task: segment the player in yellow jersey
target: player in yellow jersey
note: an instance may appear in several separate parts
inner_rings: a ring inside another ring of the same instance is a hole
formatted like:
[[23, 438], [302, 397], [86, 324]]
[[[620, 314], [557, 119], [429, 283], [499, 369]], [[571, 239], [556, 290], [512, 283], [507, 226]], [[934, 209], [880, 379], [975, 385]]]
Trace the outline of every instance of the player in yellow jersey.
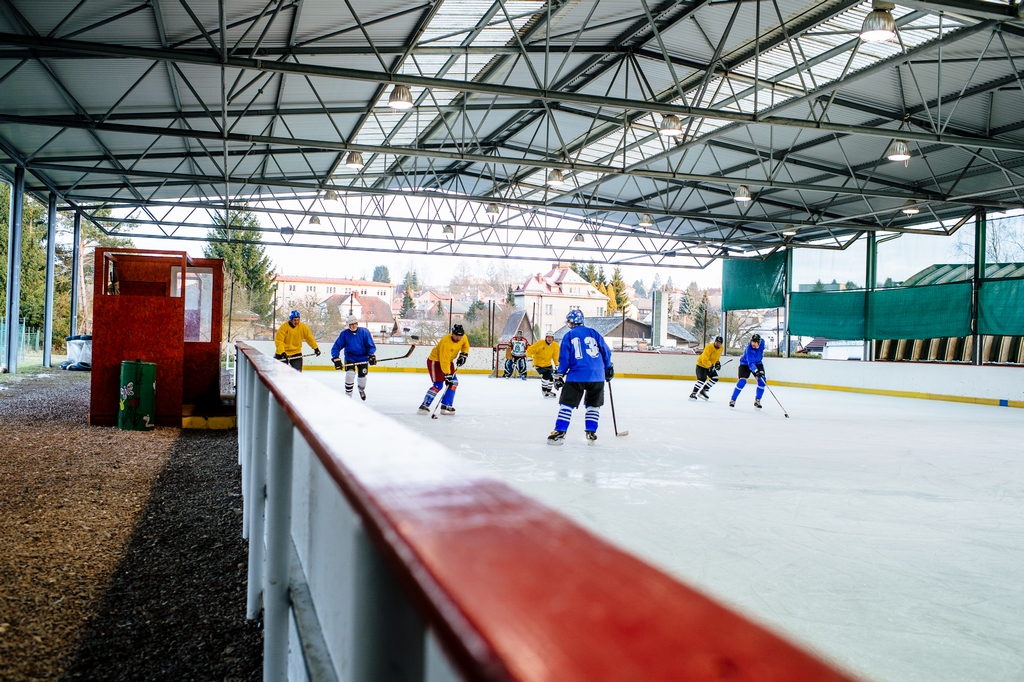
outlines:
[[543, 339], [536, 342], [527, 348], [527, 358], [532, 358], [535, 370], [541, 377], [542, 396], [556, 399], [557, 395], [553, 389], [553, 375], [556, 368], [559, 355], [560, 347], [558, 343], [554, 341], [554, 335], [549, 331]]
[[452, 416], [456, 412], [453, 403], [458, 383], [455, 371], [467, 361], [470, 346], [462, 324], [454, 324], [451, 333], [442, 338], [433, 349], [428, 357], [427, 367], [432, 383], [418, 411], [422, 414], [428, 414], [434, 400], [444, 385], [447, 387], [441, 399], [440, 411], [442, 415]]
[[723, 351], [723, 340], [721, 336], [717, 336], [713, 343], [707, 344], [703, 351], [698, 357], [696, 363], [696, 369], [697, 381], [688, 399], [696, 401], [698, 395], [705, 401], [709, 400], [709, 390], [718, 382], [718, 372], [721, 368], [720, 358]]
[[321, 352], [309, 327], [300, 320], [300, 313], [296, 310], [292, 310], [289, 316], [289, 322], [279, 328], [275, 336], [275, 358], [284, 362], [301, 372], [303, 366], [302, 355], [302, 343], [304, 339], [314, 351], [316, 356], [320, 356]]

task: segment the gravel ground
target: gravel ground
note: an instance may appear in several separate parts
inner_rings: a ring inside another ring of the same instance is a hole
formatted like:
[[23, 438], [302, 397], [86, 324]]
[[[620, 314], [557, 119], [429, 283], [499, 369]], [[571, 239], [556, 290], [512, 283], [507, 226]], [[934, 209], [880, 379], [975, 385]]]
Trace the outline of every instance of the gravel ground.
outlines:
[[4, 376], [0, 384], [0, 548], [0, 680], [244, 680], [261, 678], [262, 630], [245, 619], [246, 544], [241, 537], [241, 502], [235, 431], [213, 432], [160, 429], [146, 433], [87, 426], [89, 374], [59, 372], [52, 374]]

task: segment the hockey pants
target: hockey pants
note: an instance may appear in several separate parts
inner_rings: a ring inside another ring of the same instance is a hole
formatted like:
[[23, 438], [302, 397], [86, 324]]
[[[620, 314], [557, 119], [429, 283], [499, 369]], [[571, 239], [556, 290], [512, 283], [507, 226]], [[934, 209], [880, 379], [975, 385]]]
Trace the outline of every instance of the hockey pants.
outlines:
[[553, 393], [553, 367], [535, 367], [535, 369], [541, 377], [541, 384], [542, 394]]

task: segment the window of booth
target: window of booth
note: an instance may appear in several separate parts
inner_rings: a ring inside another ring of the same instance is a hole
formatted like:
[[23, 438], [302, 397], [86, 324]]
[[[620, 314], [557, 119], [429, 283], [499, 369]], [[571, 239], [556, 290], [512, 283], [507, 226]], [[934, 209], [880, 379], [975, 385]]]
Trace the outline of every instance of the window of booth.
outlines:
[[[213, 270], [209, 268], [187, 268], [185, 275], [185, 310], [184, 341], [189, 342], [212, 342], [212, 315], [214, 284]], [[172, 280], [175, 284], [171, 295], [177, 297], [181, 288], [181, 269], [176, 267], [172, 269]]]

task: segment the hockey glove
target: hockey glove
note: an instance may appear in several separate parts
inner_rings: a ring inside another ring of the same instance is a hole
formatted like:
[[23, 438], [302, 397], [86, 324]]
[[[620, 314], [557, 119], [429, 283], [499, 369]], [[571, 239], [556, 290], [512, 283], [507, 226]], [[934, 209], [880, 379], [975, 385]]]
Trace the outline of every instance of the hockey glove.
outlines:
[[714, 364], [714, 369], [717, 371], [721, 370], [721, 365], [720, 361], [716, 361], [715, 366]]
[[460, 352], [456, 360], [456, 366], [461, 367], [465, 364], [468, 358], [468, 354], [464, 352]]
[[614, 370], [612, 365], [605, 368], [605, 380], [610, 381], [614, 378]]
[[565, 383], [563, 375], [556, 374], [553, 381], [555, 390], [561, 390]]
[[274, 355], [274, 359], [279, 360], [283, 362], [287, 362], [287, 359], [285, 354], [283, 353], [279, 353]]
[[444, 382], [446, 386], [451, 387], [455, 382], [455, 377], [453, 373], [444, 375]]
[[319, 348], [315, 348], [314, 351], [315, 356], [319, 357], [321, 355], [321, 351]]
[[344, 366], [340, 358], [333, 358], [332, 360], [336, 370], [343, 370]]
[[368, 361], [369, 365], [376, 365], [377, 363], [377, 359], [375, 355], [376, 354], [370, 354], [368, 358]]
[[759, 369], [755, 374], [756, 377], [761, 380], [765, 380], [766, 378], [765, 370]]

